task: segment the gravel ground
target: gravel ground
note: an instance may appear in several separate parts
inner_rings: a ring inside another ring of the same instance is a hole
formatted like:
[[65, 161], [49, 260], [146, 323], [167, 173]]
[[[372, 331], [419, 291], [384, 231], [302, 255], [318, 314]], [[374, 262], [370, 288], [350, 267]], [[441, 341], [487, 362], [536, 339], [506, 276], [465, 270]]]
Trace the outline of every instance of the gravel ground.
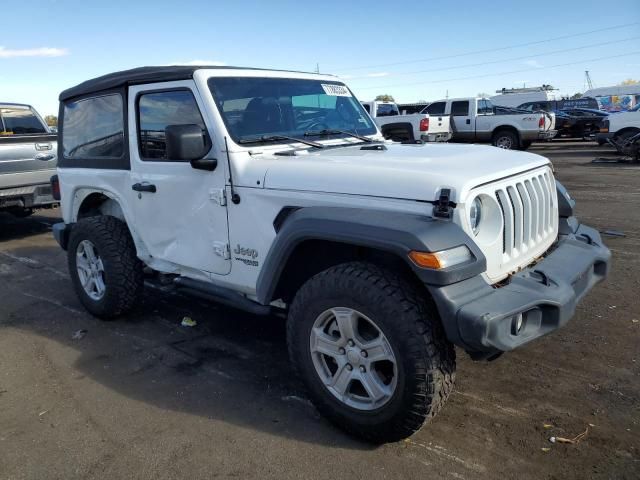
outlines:
[[[614, 256], [611, 276], [582, 302], [573, 320], [560, 331], [489, 363], [476, 363], [458, 351], [457, 387], [444, 410], [433, 423], [405, 442], [374, 447], [348, 437], [321, 418], [307, 400], [287, 361], [283, 319], [255, 317], [216, 305], [148, 289], [143, 307], [126, 319], [101, 323], [85, 313], [75, 296], [67, 273], [65, 253], [58, 248], [49, 232], [59, 212], [55, 210], [21, 220], [0, 213], [0, 479], [58, 479], [123, 478], [134, 479], [204, 478], [339, 478], [568, 479], [573, 478], [640, 479], [640, 202], [640, 166], [617, 163], [590, 163], [594, 157], [612, 157], [611, 152], [583, 142], [556, 142], [532, 146], [531, 151], [550, 157], [558, 176], [577, 200], [580, 219], [598, 228], [620, 230], [626, 237], [604, 237]], [[586, 437], [577, 445], [550, 443], [550, 436], [573, 437], [589, 428]], [[199, 322], [193, 329], [179, 326], [185, 314]]]

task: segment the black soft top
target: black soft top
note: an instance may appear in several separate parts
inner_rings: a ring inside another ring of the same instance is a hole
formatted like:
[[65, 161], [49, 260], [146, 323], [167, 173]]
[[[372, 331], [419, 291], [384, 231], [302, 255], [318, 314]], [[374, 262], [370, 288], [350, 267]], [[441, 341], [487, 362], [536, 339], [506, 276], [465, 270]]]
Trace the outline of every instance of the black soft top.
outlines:
[[192, 79], [195, 71], [201, 69], [229, 69], [252, 70], [270, 70], [270, 69], [224, 66], [150, 66], [131, 69], [112, 73], [88, 80], [75, 86], [65, 90], [59, 95], [59, 100], [64, 101], [71, 98], [106, 90], [132, 85], [169, 81], [187, 80]]

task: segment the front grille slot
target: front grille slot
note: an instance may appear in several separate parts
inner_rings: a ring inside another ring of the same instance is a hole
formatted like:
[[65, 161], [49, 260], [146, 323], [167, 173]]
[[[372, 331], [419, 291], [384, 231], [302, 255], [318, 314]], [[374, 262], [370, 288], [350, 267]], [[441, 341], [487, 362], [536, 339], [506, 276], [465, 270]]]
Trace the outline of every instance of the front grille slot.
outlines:
[[536, 175], [509, 185], [501, 185], [495, 192], [495, 196], [500, 206], [503, 217], [503, 254], [512, 259], [517, 257], [547, 239], [554, 230], [554, 213], [552, 181], [548, 173]]

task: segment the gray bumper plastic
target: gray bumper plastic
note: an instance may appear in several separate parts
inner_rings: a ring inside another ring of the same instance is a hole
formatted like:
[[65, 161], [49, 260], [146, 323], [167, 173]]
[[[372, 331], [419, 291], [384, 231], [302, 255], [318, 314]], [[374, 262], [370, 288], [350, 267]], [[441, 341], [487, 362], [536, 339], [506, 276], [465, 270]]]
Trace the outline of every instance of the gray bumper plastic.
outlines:
[[72, 224], [66, 224], [61, 222], [53, 225], [52, 230], [53, 235], [58, 244], [65, 250], [67, 249], [70, 231], [71, 231]]
[[453, 342], [471, 353], [489, 355], [514, 349], [561, 327], [572, 317], [579, 302], [593, 286], [605, 278], [608, 272], [611, 253], [603, 243], [598, 232], [592, 228], [580, 224], [574, 233], [560, 237], [559, 241], [543, 260], [511, 277], [509, 284], [498, 288], [489, 285], [481, 275], [445, 287], [429, 287], [438, 306], [448, 338]]

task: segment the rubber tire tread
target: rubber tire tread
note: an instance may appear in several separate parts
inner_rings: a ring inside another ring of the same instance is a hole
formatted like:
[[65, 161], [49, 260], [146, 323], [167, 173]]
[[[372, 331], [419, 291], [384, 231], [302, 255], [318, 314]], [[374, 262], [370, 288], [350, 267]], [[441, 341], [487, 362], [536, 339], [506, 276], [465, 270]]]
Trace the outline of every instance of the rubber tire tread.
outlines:
[[[353, 435], [376, 444], [402, 440], [414, 434], [440, 411], [453, 389], [455, 378], [455, 351], [452, 344], [446, 339], [437, 310], [432, 300], [399, 275], [370, 263], [362, 262], [351, 262], [332, 267], [310, 278], [297, 293], [291, 305], [287, 323], [287, 336], [290, 359], [317, 409], [333, 423]], [[376, 318], [364, 312], [382, 328], [393, 347], [397, 362], [405, 368], [403, 388], [399, 380], [393, 399], [375, 411], [365, 413], [341, 403], [325, 388], [316, 372], [311, 359], [308, 334], [305, 324], [309, 330], [320, 312], [313, 308], [319, 299], [335, 296], [343, 296], [348, 296], [370, 305], [372, 311], [386, 313], [386, 318]], [[401, 344], [393, 345], [392, 334]]]
[[[84, 307], [94, 316], [104, 319], [112, 319], [123, 315], [133, 309], [141, 298], [144, 286], [143, 265], [136, 255], [136, 248], [128, 228], [124, 222], [112, 216], [91, 216], [82, 219], [73, 226], [70, 236], [68, 250], [68, 267], [75, 290]], [[75, 264], [76, 250], [79, 243], [84, 240], [89, 240], [94, 244], [103, 262], [105, 273], [105, 295], [98, 301], [91, 299], [84, 290], [80, 282]]]

